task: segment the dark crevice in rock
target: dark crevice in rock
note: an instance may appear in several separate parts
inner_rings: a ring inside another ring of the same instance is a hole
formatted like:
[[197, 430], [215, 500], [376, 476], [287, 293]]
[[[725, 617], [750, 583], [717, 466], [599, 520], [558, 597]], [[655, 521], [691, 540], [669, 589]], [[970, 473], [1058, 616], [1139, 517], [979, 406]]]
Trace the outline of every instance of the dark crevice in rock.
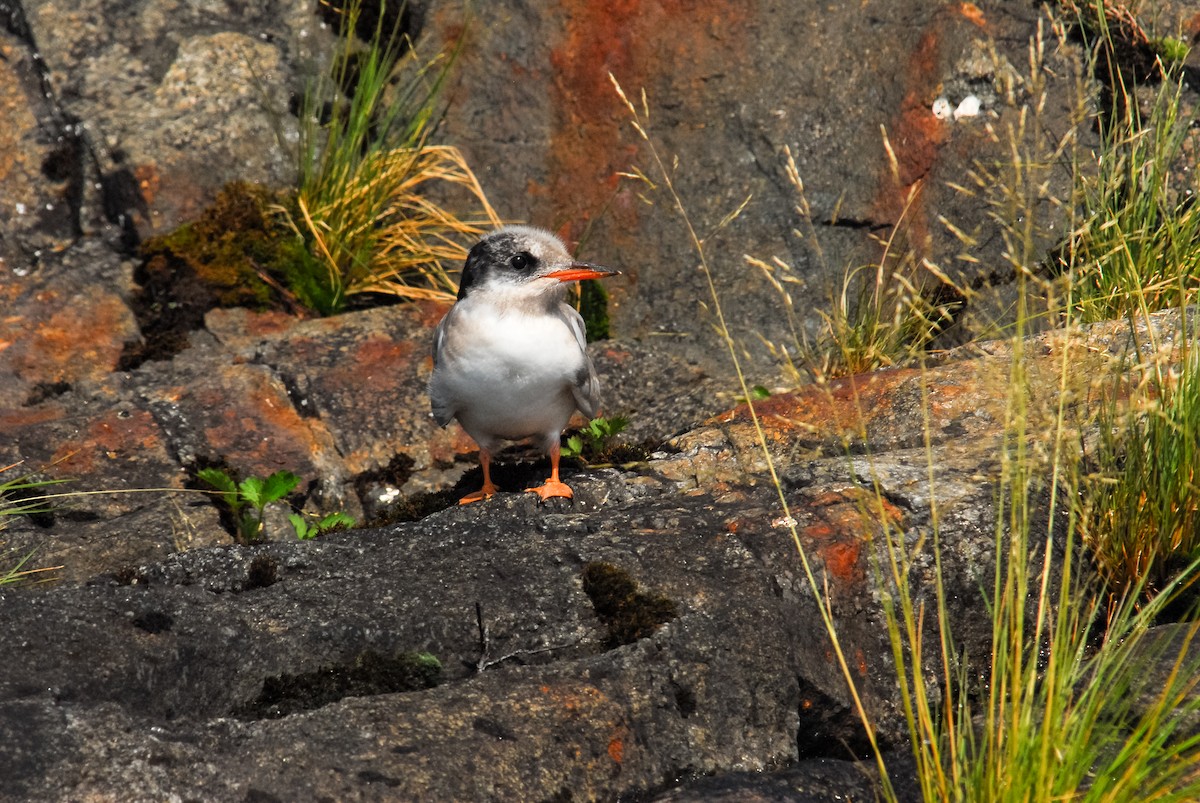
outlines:
[[24, 401], [23, 406], [30, 407], [35, 406], [49, 399], [60, 396], [70, 391], [72, 387], [70, 383], [58, 381], [56, 382], [41, 382], [36, 384], [31, 390]]
[[[46, 492], [44, 488], [34, 487], [21, 488], [15, 487], [0, 493], [0, 506], [19, 508], [23, 507], [27, 504], [33, 507], [24, 514], [29, 521], [39, 528], [46, 529], [54, 527], [57, 520], [57, 511], [47, 502], [40, 499]], [[35, 482], [35, 477], [29, 479]]]
[[492, 737], [498, 740], [513, 740], [516, 738], [515, 734], [502, 723], [494, 719], [482, 716], [477, 716], [472, 723], [472, 728], [479, 732]]
[[99, 181], [100, 185], [101, 203], [105, 219], [119, 230], [120, 234], [118, 246], [126, 253], [133, 254], [140, 242], [135, 223], [135, 213], [148, 220], [150, 216], [149, 207], [142, 193], [136, 178], [128, 168], [119, 167], [114, 170], [101, 172]]
[[388, 787], [398, 787], [401, 783], [400, 779], [395, 778], [379, 772], [371, 770], [358, 771], [356, 778], [360, 781], [370, 784], [382, 784]]
[[231, 715], [244, 719], [275, 719], [294, 713], [316, 709], [350, 696], [367, 696], [430, 689], [441, 681], [442, 666], [436, 658], [426, 653], [408, 652], [390, 655], [368, 650], [359, 654], [349, 663], [293, 675], [287, 673], [265, 679], [259, 697], [234, 709]]
[[110, 575], [113, 581], [122, 586], [144, 585], [147, 581], [145, 576], [138, 567], [130, 566], [125, 566]]
[[67, 203], [67, 214], [54, 210], [43, 210], [41, 214], [45, 217], [47, 226], [52, 226], [65, 217], [73, 240], [83, 236], [83, 227], [81, 221], [85, 182], [87, 147], [79, 120], [59, 110], [53, 134], [54, 147], [44, 159], [41, 168], [43, 174], [52, 181], [63, 185], [61, 198]]
[[[798, 677], [800, 700], [799, 710], [800, 724], [797, 734], [797, 755], [800, 760], [815, 758], [864, 759], [873, 756], [870, 742], [856, 713], [848, 707], [838, 702], [802, 678]], [[887, 748], [881, 743], [880, 750]]]
[[320, 412], [304, 388], [305, 380], [289, 372], [279, 370], [276, 366], [265, 363], [260, 363], [272, 371], [282, 384], [296, 412], [303, 418], [316, 419], [320, 418]]
[[608, 629], [605, 645], [610, 648], [632, 643], [649, 636], [663, 624], [678, 617], [678, 608], [675, 602], [662, 595], [638, 591], [638, 584], [627, 571], [609, 563], [591, 562], [584, 567], [582, 574], [583, 589], [591, 601], [598, 616]]
[[882, 222], [870, 219], [861, 219], [846, 217], [839, 217], [833, 220], [823, 220], [817, 222], [824, 227], [834, 229], [844, 229], [856, 231], [865, 231], [873, 233], [888, 231], [894, 228], [894, 224], [887, 222]]
[[170, 631], [174, 623], [173, 617], [161, 611], [151, 610], [143, 613], [134, 618], [130, 624], [150, 634], [159, 634]]
[[103, 517], [100, 513], [93, 511], [74, 509], [69, 507], [65, 507], [59, 510], [57, 514], [61, 520], [65, 521], [82, 522], [100, 521]]
[[[364, 42], [371, 42], [378, 31], [385, 41], [389, 41], [403, 54], [411, 42], [419, 38], [423, 25], [421, 9], [414, 4], [406, 2], [398, 3], [385, 0], [363, 0], [359, 5], [359, 15], [355, 29], [355, 35]], [[345, 12], [355, 0], [327, 0], [317, 4], [316, 15], [336, 31], [340, 31]]]
[[83, 235], [81, 216], [85, 184], [86, 162], [89, 151], [80, 120], [63, 109], [56, 98], [50, 79], [49, 70], [41, 54], [21, 2], [0, 1], [0, 27], [29, 47], [30, 59], [19, 59], [18, 73], [27, 93], [42, 100], [34, 107], [41, 140], [52, 147], [43, 158], [40, 171], [48, 180], [62, 185], [55, 195], [62, 201], [39, 206], [36, 213], [39, 217], [39, 227], [48, 232], [55, 232], [58, 238], [76, 240]]
[[364, 520], [375, 526], [401, 521], [414, 521], [453, 503], [446, 501], [444, 505], [440, 499], [441, 494], [421, 494], [401, 497], [398, 490], [410, 479], [415, 461], [409, 456], [400, 452], [392, 458], [387, 465], [360, 473], [353, 479], [353, 486], [364, 512]]
[[247, 570], [247, 577], [243, 587], [243, 591], [266, 588], [274, 584], [279, 579], [278, 562], [268, 553], [264, 552], [255, 556], [250, 563]]
[[133, 276], [142, 288], [131, 301], [131, 308], [139, 323], [143, 338], [141, 342], [128, 344], [120, 358], [117, 368], [122, 371], [132, 371], [147, 361], [168, 360], [189, 346], [189, 333], [202, 328], [205, 314], [217, 305], [215, 295], [193, 271], [184, 265], [171, 272], [149, 272], [145, 264], [139, 264]]
[[682, 718], [687, 719], [697, 711], [697, 701], [694, 691], [690, 687], [672, 683], [675, 702]]

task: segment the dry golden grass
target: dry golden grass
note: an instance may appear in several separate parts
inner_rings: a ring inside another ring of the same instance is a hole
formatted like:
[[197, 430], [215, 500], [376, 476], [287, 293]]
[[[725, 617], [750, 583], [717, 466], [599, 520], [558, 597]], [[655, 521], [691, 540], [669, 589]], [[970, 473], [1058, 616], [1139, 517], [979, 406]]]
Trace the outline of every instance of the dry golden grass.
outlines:
[[[470, 242], [501, 223], [472, 170], [459, 150], [445, 145], [426, 145], [373, 153], [340, 182], [340, 191], [308, 199], [302, 191], [296, 202], [313, 252], [325, 267], [330, 285], [340, 287], [341, 297], [367, 292], [381, 293], [414, 300], [454, 300], [458, 284], [446, 266], [464, 262]], [[465, 220], [432, 199], [429, 190], [459, 190], [477, 210], [474, 216]]]

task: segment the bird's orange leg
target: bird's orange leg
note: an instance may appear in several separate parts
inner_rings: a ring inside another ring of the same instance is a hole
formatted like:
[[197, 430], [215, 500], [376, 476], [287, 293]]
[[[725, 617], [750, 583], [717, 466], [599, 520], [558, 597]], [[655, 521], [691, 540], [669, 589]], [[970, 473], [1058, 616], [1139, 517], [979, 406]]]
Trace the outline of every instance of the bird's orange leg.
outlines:
[[552, 447], [549, 454], [551, 465], [551, 475], [542, 486], [524, 489], [528, 492], [536, 493], [542, 502], [551, 497], [573, 498], [573, 493], [570, 487], [559, 480], [559, 463], [560, 451], [559, 446], [556, 442]]
[[492, 482], [490, 476], [490, 468], [491, 456], [489, 451], [481, 448], [479, 455], [483, 476], [483, 485], [480, 490], [467, 495], [458, 500], [460, 505], [474, 502], [489, 498], [497, 492], [497, 488]]

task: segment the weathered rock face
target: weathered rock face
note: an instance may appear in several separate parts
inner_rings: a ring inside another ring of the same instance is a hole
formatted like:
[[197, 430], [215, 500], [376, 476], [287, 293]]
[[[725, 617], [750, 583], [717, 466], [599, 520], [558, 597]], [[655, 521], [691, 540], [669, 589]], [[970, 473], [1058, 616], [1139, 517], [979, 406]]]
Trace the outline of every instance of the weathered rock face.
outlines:
[[[825, 388], [825, 408], [784, 395], [758, 407], [781, 477], [780, 493], [765, 478], [742, 408], [678, 438], [646, 464], [632, 470], [601, 469], [572, 475], [577, 497], [541, 506], [529, 495], [503, 493], [487, 503], [446, 509], [414, 523], [335, 534], [316, 541], [194, 549], [75, 585], [0, 591], [0, 631], [12, 647], [0, 671], [0, 718], [8, 793], [16, 799], [193, 796], [216, 800], [323, 795], [340, 800], [423, 796], [614, 799], [660, 791], [693, 776], [775, 769], [818, 757], [843, 762], [866, 747], [796, 550], [802, 546], [830, 608], [855, 684], [886, 748], [901, 746], [904, 735], [877, 575], [885, 531], [910, 549], [910, 579], [918, 596], [931, 596], [936, 576], [930, 542], [936, 498], [943, 584], [956, 645], [968, 665], [985, 666], [992, 640], [985, 596], [996, 554], [995, 482], [1003, 419], [988, 412], [1014, 361], [1008, 346], [983, 346], [919, 373], [927, 391], [913, 395], [914, 371], [895, 370], [864, 379], [852, 399]], [[1130, 347], [1127, 323], [1097, 326], [1081, 341], [1056, 332], [1023, 344], [1028, 375], [1072, 365], [1086, 385], [1098, 369], [1076, 355], [1120, 354]], [[829, 783], [847, 771], [841, 763], [807, 763], [804, 776], [771, 777], [763, 788], [809, 789], [813, 800], [832, 799], [861, 782]], [[407, 688], [398, 679], [413, 654], [430, 654], [440, 663], [439, 686]], [[741, 788], [736, 777], [673, 792], [669, 800]], [[1180, 318], [1167, 313], [1150, 321], [1159, 342], [1169, 345]], [[842, 429], [866, 433], [846, 457]], [[930, 415], [904, 412], [920, 400]], [[782, 504], [796, 524], [794, 542]]]
[[199, 214], [225, 182], [236, 179], [280, 185], [294, 179], [294, 161], [278, 139], [295, 139], [295, 118], [288, 111], [289, 95], [300, 86], [295, 77], [301, 61], [312, 58], [314, 42], [328, 43], [308, 0], [285, 0], [248, 4], [138, 0], [120, 3], [25, 0], [24, 16], [62, 114], [76, 121], [102, 179], [105, 210], [114, 223], [134, 226], [141, 237], [167, 230]]
[[[590, 256], [624, 268], [628, 281], [614, 286], [617, 331], [636, 337], [656, 336], [657, 345], [715, 370], [727, 370], [710, 314], [696, 311], [710, 296], [696, 254], [669, 198], [620, 176], [636, 165], [656, 174], [607, 75], [611, 72], [636, 102], [646, 89], [653, 133], [673, 177], [707, 250], [716, 285], [739, 340], [759, 360], [766, 357], [761, 340], [793, 342], [776, 288], [742, 258], [780, 256], [794, 266], [801, 328], [815, 326], [817, 309], [847, 268], [879, 257], [874, 238], [904, 219], [902, 241], [964, 284], [1008, 281], [998, 256], [1003, 247], [983, 197], [969, 198], [948, 185], [969, 186], [971, 171], [1005, 154], [1008, 145], [993, 134], [1036, 89], [1025, 78], [1028, 42], [1041, 12], [1023, 2], [946, 4], [937, 0], [877, 1], [850, 15], [804, 4], [631, 4], [599, 10], [573, 1], [536, 9], [507, 4], [421, 6], [411, 16], [419, 53], [429, 56], [465, 38], [439, 137], [464, 149], [503, 215], [561, 230]], [[53, 0], [29, 0], [12, 6], [6, 95], [17, 105], [12, 148], [20, 153], [7, 200], [27, 210], [3, 256], [16, 271], [111, 225], [109, 239], [126, 244], [193, 218], [227, 181], [239, 179], [282, 185], [293, 179], [294, 163], [282, 142], [294, 142], [296, 122], [288, 103], [327, 54], [331, 36], [305, 0], [238, 6], [144, 0], [123, 4], [119, 14], [101, 0], [65, 5]], [[1078, 54], [1050, 42], [1045, 129], [1060, 132], [1068, 127]], [[785, 148], [796, 158], [820, 248], [797, 237], [796, 189], [787, 178]], [[941, 119], [933, 110], [938, 97], [955, 106], [969, 96], [980, 100], [979, 114]], [[981, 243], [967, 263], [943, 218]], [[749, 197], [743, 213], [719, 231], [716, 224]], [[880, 128], [886, 129], [896, 166], [889, 161]], [[1050, 176], [1049, 191], [1058, 190], [1066, 174]]]
[[[1004, 152], [989, 127], [1014, 104], [1029, 100], [1027, 47], [1040, 11], [1024, 2], [950, 3], [922, 0], [870, 0], [845, 13], [817, 3], [631, 3], [604, 7], [568, 0], [551, 9], [497, 4], [474, 7], [444, 132], [466, 150], [503, 214], [539, 221], [583, 240], [586, 257], [616, 261], [631, 281], [615, 285], [618, 330], [641, 336], [671, 336], [667, 344], [705, 362], [725, 355], [710, 335], [711, 315], [694, 316], [696, 300], [711, 300], [694, 248], [669, 196], [620, 176], [636, 165], [661, 184], [650, 152], [629, 125], [630, 115], [608, 78], [611, 72], [641, 112], [641, 91], [646, 91], [649, 128], [707, 251], [717, 290], [736, 335], [754, 353], [761, 353], [758, 336], [791, 343], [777, 292], [742, 256], [781, 257], [794, 266], [799, 306], [824, 305], [844, 269], [879, 258], [874, 238], [904, 219], [902, 239], [968, 286], [977, 280], [1004, 281], [998, 234], [982, 196], [968, 201], [946, 182], [970, 186], [969, 173]], [[1073, 55], [1050, 49], [1061, 83], [1050, 82], [1047, 113], [1061, 133], [1069, 109]], [[459, 4], [442, 4], [430, 13], [427, 39], [451, 41], [463, 28]], [[786, 176], [786, 148], [793, 154], [809, 202], [819, 251], [796, 212], [798, 190]], [[956, 106], [969, 95], [982, 101], [979, 116], [939, 119], [932, 109], [939, 96]], [[987, 245], [974, 254], [985, 268], [955, 259], [965, 249], [942, 223], [942, 216]], [[749, 198], [742, 215], [718, 232], [714, 227]], [[897, 161], [893, 176], [880, 128], [885, 129]], [[1065, 174], [1053, 176], [1051, 190], [1061, 190]], [[816, 323], [802, 308], [802, 324]]]

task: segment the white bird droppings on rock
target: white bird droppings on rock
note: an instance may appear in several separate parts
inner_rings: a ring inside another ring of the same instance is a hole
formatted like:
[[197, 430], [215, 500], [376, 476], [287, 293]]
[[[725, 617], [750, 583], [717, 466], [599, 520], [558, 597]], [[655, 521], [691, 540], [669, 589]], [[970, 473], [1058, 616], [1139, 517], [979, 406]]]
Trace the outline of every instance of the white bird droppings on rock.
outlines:
[[981, 102], [979, 98], [972, 94], [965, 97], [954, 111], [953, 116], [956, 121], [965, 118], [975, 117], [979, 115], [981, 108]]

